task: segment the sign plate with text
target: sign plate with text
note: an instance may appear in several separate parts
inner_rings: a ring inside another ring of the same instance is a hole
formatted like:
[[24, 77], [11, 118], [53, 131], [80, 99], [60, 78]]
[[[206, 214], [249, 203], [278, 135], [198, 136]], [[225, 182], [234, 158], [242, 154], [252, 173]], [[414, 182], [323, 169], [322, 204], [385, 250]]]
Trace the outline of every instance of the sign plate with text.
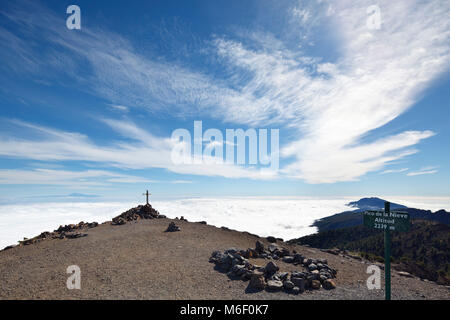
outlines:
[[407, 212], [395, 211], [386, 212], [384, 211], [376, 211], [371, 210], [363, 212], [363, 222], [364, 226], [371, 228], [383, 230], [397, 231], [404, 232], [409, 231], [410, 227], [410, 217]]

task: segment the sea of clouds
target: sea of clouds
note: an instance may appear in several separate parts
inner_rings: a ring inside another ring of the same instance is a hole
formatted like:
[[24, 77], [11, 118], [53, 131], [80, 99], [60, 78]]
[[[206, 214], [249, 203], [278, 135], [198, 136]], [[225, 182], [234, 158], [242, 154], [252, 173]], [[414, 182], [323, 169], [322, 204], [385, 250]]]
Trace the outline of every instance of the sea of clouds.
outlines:
[[[329, 199], [317, 198], [259, 197], [233, 197], [229, 198], [201, 198], [152, 201], [152, 205], [162, 214], [172, 218], [183, 216], [190, 221], [205, 221], [209, 224], [219, 227], [224, 226], [235, 230], [246, 231], [263, 236], [272, 235], [286, 240], [303, 236], [314, 233], [316, 229], [310, 225], [316, 220], [340, 212], [353, 209], [346, 206], [347, 202], [358, 200], [358, 197], [346, 197]], [[44, 231], [52, 231], [62, 225], [81, 222], [105, 222], [138, 204], [129, 202], [59, 202], [57, 203], [40, 203], [0, 205], [0, 248], [13, 244], [25, 237], [30, 238], [39, 234]], [[432, 210], [445, 209], [450, 210], [450, 198], [419, 198], [405, 197], [403, 198], [389, 198], [390, 201], [413, 207]]]

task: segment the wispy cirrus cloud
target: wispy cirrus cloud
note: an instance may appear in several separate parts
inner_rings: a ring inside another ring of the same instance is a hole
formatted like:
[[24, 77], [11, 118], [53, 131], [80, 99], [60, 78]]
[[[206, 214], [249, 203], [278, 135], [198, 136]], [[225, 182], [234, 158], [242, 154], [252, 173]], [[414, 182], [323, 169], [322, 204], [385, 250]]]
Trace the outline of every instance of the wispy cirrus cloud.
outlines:
[[423, 167], [420, 169], [416, 171], [410, 172], [405, 175], [409, 176], [416, 176], [423, 175], [434, 174], [438, 172], [437, 167], [431, 166], [426, 166], [428, 167]]
[[404, 172], [408, 170], [408, 168], [403, 168], [399, 169], [391, 169], [385, 170], [379, 173], [382, 174], [397, 173], [399, 173]]
[[[222, 159], [211, 157], [210, 161], [204, 157], [205, 162], [198, 164], [193, 161], [189, 164], [175, 164], [172, 159], [173, 142], [170, 138], [158, 137], [139, 127], [130, 121], [109, 119], [104, 119], [101, 121], [123, 137], [106, 145], [94, 143], [88, 136], [79, 133], [67, 132], [16, 120], [2, 121], [18, 127], [13, 131], [25, 132], [28, 137], [20, 137], [0, 132], [0, 156], [24, 159], [46, 161], [80, 161], [112, 166], [118, 169], [139, 169], [160, 168], [176, 173], [194, 175], [216, 176], [231, 178], [274, 179], [274, 175], [259, 170], [255, 168], [246, 168], [227, 163]], [[109, 175], [108, 182], [128, 183], [141, 182], [155, 182], [133, 176], [108, 173], [104, 171], [89, 171], [82, 173], [58, 171], [40, 169], [32, 171], [28, 180], [31, 184], [41, 178], [43, 182], [49, 179], [45, 174], [51, 172], [56, 174], [55, 181], [59, 179], [60, 175], [67, 177], [67, 175], [93, 175], [102, 176]], [[20, 182], [19, 176], [26, 176], [27, 172], [6, 170], [4, 180], [0, 182], [7, 183], [9, 179]], [[177, 179], [178, 183], [185, 180]]]
[[[205, 72], [138, 53], [128, 40], [114, 33], [98, 29], [89, 29], [73, 34], [58, 26], [64, 22], [51, 11], [29, 2], [35, 10], [15, 10], [1, 13], [18, 26], [19, 33], [32, 37], [38, 29], [52, 45], [48, 51], [39, 53], [19, 36], [0, 27], [0, 38], [10, 41], [12, 50], [1, 50], [1, 57], [10, 59], [14, 72], [24, 64], [31, 73], [47, 68], [65, 72], [81, 83], [94, 79], [95, 86], [89, 90], [115, 105], [144, 108], [152, 112], [166, 112], [176, 117], [196, 114], [240, 125], [261, 126], [276, 125], [295, 131], [297, 138], [291, 139], [282, 150], [282, 154], [290, 163], [282, 168], [282, 173], [287, 176], [302, 179], [310, 183], [328, 183], [357, 180], [368, 172], [380, 170], [392, 162], [418, 152], [416, 145], [435, 134], [430, 130], [411, 130], [370, 140], [372, 133], [398, 117], [414, 104], [427, 87], [449, 66], [449, 2], [427, 1], [380, 1], [383, 22], [381, 30], [368, 30], [366, 26], [367, 10], [372, 1], [342, 1], [338, 3], [323, 1], [321, 5], [293, 6], [290, 15], [293, 25], [312, 34], [323, 17], [330, 20], [330, 30], [340, 42], [339, 57], [327, 60], [326, 54], [312, 56], [297, 48], [287, 47], [270, 33], [250, 32], [254, 36], [232, 39], [219, 35], [214, 38], [209, 49], [226, 68], [228, 77], [218, 78]], [[216, 165], [203, 168], [195, 166], [173, 166], [167, 162], [170, 145], [165, 140], [147, 136], [146, 141], [135, 138], [145, 133], [129, 124], [109, 120], [108, 124], [134, 138], [135, 142], [117, 143], [111, 146], [99, 146], [92, 143], [86, 136], [62, 132], [47, 132], [52, 137], [32, 144], [26, 141], [6, 140], [0, 146], [4, 155], [45, 160], [73, 160], [96, 161], [134, 168], [157, 167], [183, 174], [221, 175], [228, 177], [254, 177], [255, 173], [235, 166]], [[76, 71], [78, 65], [87, 62], [90, 67], [86, 77], [81, 77]]]
[[102, 186], [113, 183], [143, 183], [156, 182], [158, 181], [151, 180], [136, 176], [128, 175], [102, 170], [88, 170], [78, 171], [60, 170], [37, 168], [35, 169], [0, 169], [0, 184], [9, 185], [25, 184], [30, 185], [57, 185], [75, 187], [85, 187]]

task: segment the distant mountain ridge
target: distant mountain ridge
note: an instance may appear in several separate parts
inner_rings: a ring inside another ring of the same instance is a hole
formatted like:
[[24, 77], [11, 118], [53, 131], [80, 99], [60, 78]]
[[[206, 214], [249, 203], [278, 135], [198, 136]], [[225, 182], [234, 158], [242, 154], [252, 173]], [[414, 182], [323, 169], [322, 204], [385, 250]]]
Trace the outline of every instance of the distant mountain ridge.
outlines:
[[[329, 216], [315, 221], [312, 225], [313, 226], [317, 227], [319, 232], [361, 225], [363, 222], [361, 213], [367, 210], [384, 210], [384, 203], [386, 200], [374, 197], [369, 198], [363, 198], [357, 201], [351, 202], [346, 205], [357, 208], [351, 211], [347, 211]], [[440, 210], [433, 213], [431, 210], [426, 210], [413, 208], [409, 208], [403, 205], [395, 203], [390, 203], [391, 210], [401, 210], [409, 213], [411, 218], [412, 219], [416, 219], [432, 221], [448, 225], [450, 224], [450, 213], [444, 210]]]
[[[360, 212], [368, 210], [383, 210], [384, 206], [385, 200], [379, 198], [373, 197], [369, 198], [363, 198], [357, 201], [351, 202], [347, 204], [349, 206], [359, 208], [356, 210], [354, 211]], [[403, 205], [395, 203], [390, 203], [390, 206], [391, 210], [403, 209], [408, 207]]]

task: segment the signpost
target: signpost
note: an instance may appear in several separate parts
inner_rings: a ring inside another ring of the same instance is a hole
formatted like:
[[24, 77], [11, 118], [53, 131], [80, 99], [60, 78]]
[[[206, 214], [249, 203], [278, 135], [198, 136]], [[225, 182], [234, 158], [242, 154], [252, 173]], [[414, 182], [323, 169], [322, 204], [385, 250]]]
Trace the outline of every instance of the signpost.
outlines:
[[391, 300], [391, 286], [390, 263], [390, 252], [391, 238], [390, 231], [397, 231], [404, 232], [409, 231], [410, 225], [410, 217], [407, 212], [395, 211], [390, 211], [390, 203], [385, 201], [385, 211], [378, 211], [370, 210], [363, 212], [363, 224], [367, 227], [377, 229], [384, 230], [385, 261], [385, 300]]

